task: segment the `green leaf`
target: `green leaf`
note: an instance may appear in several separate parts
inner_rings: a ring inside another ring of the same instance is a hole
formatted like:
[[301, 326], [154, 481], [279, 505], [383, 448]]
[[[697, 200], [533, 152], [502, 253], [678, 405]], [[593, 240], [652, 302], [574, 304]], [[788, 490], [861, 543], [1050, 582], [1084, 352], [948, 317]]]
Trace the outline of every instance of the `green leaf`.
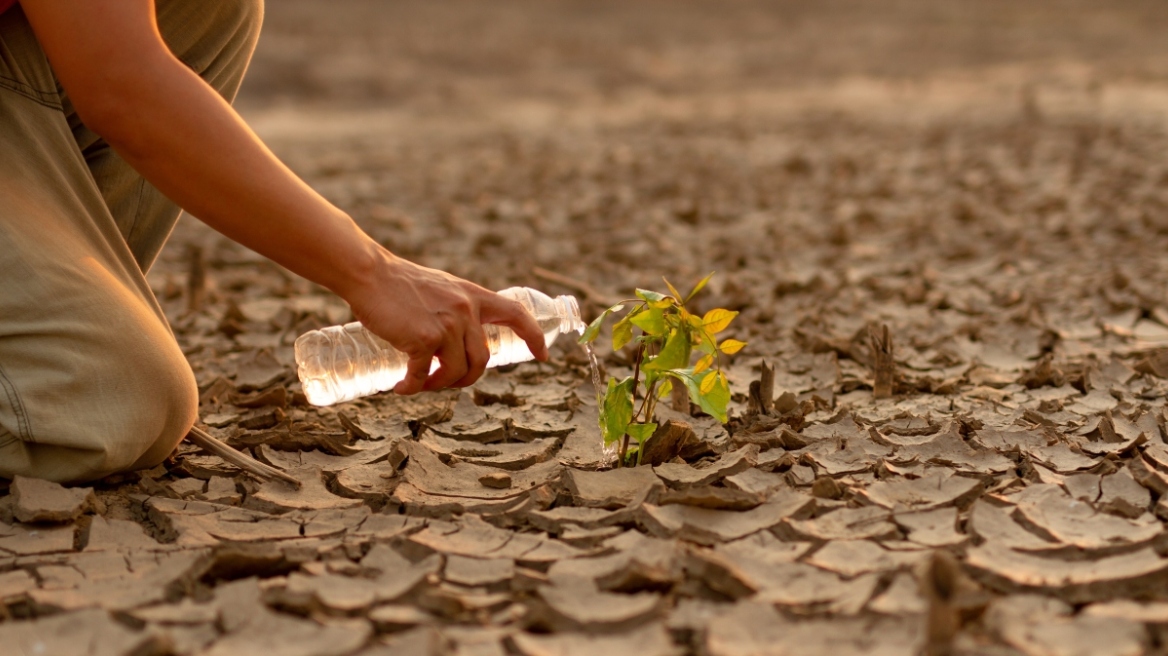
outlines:
[[595, 340], [598, 336], [604, 321], [614, 312], [620, 311], [624, 308], [624, 304], [616, 304], [602, 312], [586, 329], [578, 340], [579, 344], [586, 344]]
[[603, 435], [605, 444], [611, 444], [617, 442], [624, 436], [633, 416], [633, 377], [628, 377], [618, 383], [615, 379], [609, 379], [607, 391], [604, 398], [600, 414], [600, 425]]
[[735, 339], [727, 339], [722, 342], [719, 348], [724, 354], [731, 355], [738, 352], [747, 345], [746, 343]]
[[666, 332], [666, 328], [663, 311], [661, 309], [652, 308], [631, 317], [630, 321], [634, 325], [638, 327], [646, 334], [656, 337], [662, 335]]
[[702, 322], [705, 329], [711, 334], [716, 334], [726, 329], [734, 318], [738, 315], [738, 311], [731, 311], [721, 308], [711, 310], [703, 317]]
[[655, 291], [638, 288], [634, 291], [638, 297], [648, 302], [659, 301], [666, 299], [665, 295]]
[[670, 395], [673, 389], [672, 380], [667, 378], [660, 385], [658, 389], [657, 396], [659, 399], [663, 399]]
[[[730, 399], [730, 393], [727, 381], [722, 373], [711, 369], [703, 375], [694, 375], [691, 369], [678, 369], [669, 373], [685, 384], [690, 394], [690, 399], [700, 407], [706, 413], [716, 418], [719, 422], [724, 423], [728, 422], [727, 409]], [[709, 392], [705, 393], [701, 391], [708, 377], [713, 379]]]
[[687, 303], [698, 293], [704, 288], [713, 276], [715, 272], [711, 272], [695, 285], [694, 287], [685, 298], [683, 302]]
[[629, 343], [633, 337], [633, 326], [628, 315], [616, 323], [613, 327], [613, 347], [614, 351], [619, 350]]
[[671, 283], [663, 276], [662, 278], [668, 288], [675, 299], [681, 300], [683, 297]]
[[642, 424], [634, 423], [628, 425], [626, 431], [629, 436], [639, 444], [643, 444], [656, 430], [658, 426], [656, 423], [648, 423]]
[[642, 367], [647, 371], [664, 371], [686, 367], [689, 363], [692, 348], [688, 332], [684, 330], [677, 330], [671, 334], [665, 345], [656, 357]]

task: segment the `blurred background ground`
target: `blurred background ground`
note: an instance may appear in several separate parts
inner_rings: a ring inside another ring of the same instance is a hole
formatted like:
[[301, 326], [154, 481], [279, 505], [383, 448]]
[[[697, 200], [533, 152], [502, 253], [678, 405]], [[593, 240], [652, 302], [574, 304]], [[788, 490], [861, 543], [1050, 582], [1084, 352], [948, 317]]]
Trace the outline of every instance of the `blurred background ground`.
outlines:
[[[494, 276], [500, 254], [529, 264], [567, 266], [566, 272], [614, 289], [632, 283], [609, 262], [564, 260], [563, 242], [587, 242], [568, 251], [592, 248], [612, 259], [637, 254], [651, 239], [628, 240], [661, 203], [699, 206], [708, 214], [719, 201], [773, 211], [772, 226], [786, 238], [770, 252], [776, 260], [816, 236], [783, 206], [790, 196], [809, 196], [819, 226], [857, 199], [845, 180], [822, 195], [816, 188], [840, 160], [851, 160], [860, 179], [875, 170], [866, 157], [968, 138], [987, 148], [979, 131], [1013, 129], [1030, 120], [1031, 133], [1133, 123], [1155, 132], [1168, 118], [1168, 48], [1162, 37], [1168, 10], [1158, 2], [822, 2], [619, 2], [395, 3], [349, 0], [324, 6], [310, 0], [288, 0], [268, 6], [264, 35], [238, 104], [246, 117], [281, 156], [375, 233], [413, 257], [466, 274], [485, 266], [483, 283], [503, 285], [526, 267]], [[932, 188], [901, 192], [903, 199], [946, 215], [960, 172], [945, 171]], [[480, 220], [492, 205], [544, 216], [527, 238]], [[665, 267], [683, 278], [706, 268], [727, 268], [708, 252]], [[469, 262], [450, 241], [474, 239], [504, 240]], [[549, 217], [611, 202], [599, 224]], [[782, 175], [782, 162], [798, 156], [816, 158], [805, 180]], [[613, 219], [629, 232], [618, 239], [597, 240]], [[432, 231], [453, 213], [467, 217], [467, 224]], [[648, 190], [621, 174], [638, 165], [637, 178], [654, 177]], [[421, 223], [413, 231], [395, 227], [394, 221]], [[667, 241], [668, 229], [657, 227], [656, 242]], [[182, 259], [182, 248], [170, 248], [171, 261]], [[587, 178], [614, 178], [592, 186]]]

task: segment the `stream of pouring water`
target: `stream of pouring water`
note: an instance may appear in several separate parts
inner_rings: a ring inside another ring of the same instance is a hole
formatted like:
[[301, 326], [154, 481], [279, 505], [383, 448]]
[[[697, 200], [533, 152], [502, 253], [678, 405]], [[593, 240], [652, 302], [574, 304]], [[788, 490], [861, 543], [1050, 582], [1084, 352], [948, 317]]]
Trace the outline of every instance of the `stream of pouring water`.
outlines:
[[[598, 359], [591, 343], [586, 343], [582, 345], [590, 364], [592, 382], [596, 397], [598, 414], [603, 401], [604, 393], [604, 389], [602, 385]], [[606, 461], [606, 466], [615, 460], [617, 454], [616, 449], [616, 445], [604, 445], [602, 436], [601, 449]]]
[[591, 344], [584, 344], [583, 347], [588, 357], [591, 371], [591, 381], [593, 385], [598, 405], [602, 402], [604, 392], [601, 381], [598, 359]]

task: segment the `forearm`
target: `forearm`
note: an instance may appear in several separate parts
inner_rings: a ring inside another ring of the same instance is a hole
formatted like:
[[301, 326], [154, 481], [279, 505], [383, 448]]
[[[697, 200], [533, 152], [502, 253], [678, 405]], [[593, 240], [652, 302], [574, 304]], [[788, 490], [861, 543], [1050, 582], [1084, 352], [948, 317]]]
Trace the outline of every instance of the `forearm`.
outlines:
[[291, 270], [344, 296], [388, 254], [366, 236], [349, 217], [297, 178], [262, 143], [223, 99], [176, 59], [162, 55], [151, 62], [141, 62], [124, 83], [114, 79], [106, 97], [115, 99], [93, 113], [96, 125], [91, 125], [124, 159], [156, 187], [184, 209], [228, 237], [268, 257]]

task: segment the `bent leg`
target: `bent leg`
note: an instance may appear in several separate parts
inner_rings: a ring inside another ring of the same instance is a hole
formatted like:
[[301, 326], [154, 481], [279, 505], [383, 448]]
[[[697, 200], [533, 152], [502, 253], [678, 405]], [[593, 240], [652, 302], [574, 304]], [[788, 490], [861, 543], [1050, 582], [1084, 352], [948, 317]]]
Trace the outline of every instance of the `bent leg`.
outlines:
[[0, 478], [18, 474], [62, 481], [88, 480], [135, 466], [152, 466], [166, 457], [191, 427], [197, 413], [197, 389], [191, 372], [76, 143], [57, 93], [55, 79], [18, 6], [0, 17], [0, 197], [0, 365]]
[[[157, 20], [160, 32], [172, 52], [229, 102], [234, 100], [255, 47], [263, 17], [263, 0], [218, 0], [211, 2], [196, 0], [158, 0], [156, 4]], [[141, 270], [148, 271], [171, 233], [180, 213], [179, 207], [150, 185], [103, 140], [81, 122], [66, 96], [64, 105], [74, 137], [85, 158], [104, 200]]]

